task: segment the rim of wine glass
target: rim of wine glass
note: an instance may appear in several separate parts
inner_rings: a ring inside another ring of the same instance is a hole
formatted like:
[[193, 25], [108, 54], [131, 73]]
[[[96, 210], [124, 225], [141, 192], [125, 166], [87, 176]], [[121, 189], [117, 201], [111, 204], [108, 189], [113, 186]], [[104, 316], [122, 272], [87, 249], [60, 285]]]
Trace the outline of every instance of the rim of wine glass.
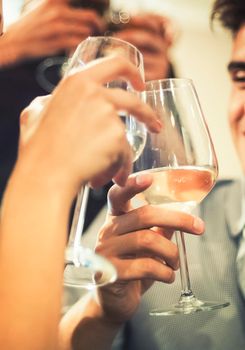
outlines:
[[147, 81], [145, 84], [145, 91], [143, 92], [149, 93], [153, 91], [166, 90], [170, 90], [174, 88], [180, 88], [188, 85], [193, 87], [194, 89], [194, 84], [192, 79], [188, 78], [168, 78], [164, 79], [159, 79]]
[[139, 56], [140, 57], [139, 62], [138, 64], [140, 65], [143, 60], [143, 55], [138, 48], [129, 42], [126, 41], [118, 38], [116, 38], [112, 36], [88, 36], [87, 38], [80, 43], [77, 47], [76, 52], [78, 52], [80, 48], [83, 44], [85, 42], [95, 40], [93, 41], [101, 39], [102, 40], [109, 40], [122, 43], [126, 46], [132, 48]]

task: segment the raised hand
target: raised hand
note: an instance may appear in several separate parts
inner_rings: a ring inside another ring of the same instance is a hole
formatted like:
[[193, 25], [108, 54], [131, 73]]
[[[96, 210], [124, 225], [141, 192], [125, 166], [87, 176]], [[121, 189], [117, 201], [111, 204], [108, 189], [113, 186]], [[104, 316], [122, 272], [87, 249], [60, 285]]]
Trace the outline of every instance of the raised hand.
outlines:
[[129, 23], [122, 26], [122, 29], [115, 33], [115, 36], [131, 43], [139, 49], [143, 53], [146, 80], [154, 80], [168, 77], [170, 66], [169, 50], [174, 40], [174, 34], [172, 22], [168, 18], [154, 14], [141, 14], [143, 15], [132, 16]]
[[[136, 67], [123, 58], [119, 57], [107, 57], [86, 66], [83, 70], [64, 79], [53, 93], [52, 97], [44, 100], [37, 100], [27, 109], [23, 112], [22, 119], [23, 124], [21, 129], [23, 133], [19, 156], [21, 158], [30, 158], [31, 162], [35, 161], [40, 173], [53, 174], [55, 178], [60, 180], [63, 185], [73, 187], [74, 195], [82, 183], [90, 180], [93, 185], [99, 186], [107, 182], [113, 177], [118, 184], [123, 185], [131, 170], [131, 151], [126, 138], [125, 127], [118, 115], [119, 110], [125, 110], [146, 124], [150, 130], [157, 132], [161, 126], [151, 108], [145, 104], [135, 95], [120, 89], [107, 89], [104, 85], [107, 81], [114, 80], [118, 77], [128, 79], [136, 90], [143, 89], [144, 85]], [[28, 116], [39, 110], [44, 104], [45, 106], [38, 117], [31, 117], [28, 125]], [[37, 128], [34, 123], [40, 123]]]
[[[182, 212], [178, 212], [148, 205], [136, 209], [132, 207], [131, 199], [151, 185], [153, 179], [149, 174], [139, 176], [133, 176], [129, 178], [125, 187], [113, 186], [109, 192], [109, 210], [106, 221], [99, 234], [96, 248], [96, 252], [102, 254], [114, 264], [119, 275], [116, 283], [97, 289], [97, 299], [89, 296], [78, 301], [64, 317], [61, 323], [61, 341], [69, 348], [70, 341], [75, 349], [89, 346], [102, 350], [110, 348], [113, 338], [123, 323], [131, 318], [138, 307], [143, 293], [156, 281], [170, 283], [174, 281], [175, 272], [178, 268], [178, 248], [170, 239], [174, 230], [179, 229], [194, 234], [201, 234], [205, 228], [201, 219]], [[94, 332], [98, 328], [98, 337], [94, 337]]]
[[27, 12], [21, 16], [18, 20], [8, 27], [1, 40], [1, 58], [0, 63], [1, 65], [14, 63], [29, 59], [32, 59], [45, 56], [50, 56], [62, 52], [72, 52], [80, 42], [90, 35], [97, 35], [103, 32], [105, 27], [104, 21], [97, 15], [95, 11], [87, 9], [79, 9], [71, 7], [67, 0], [61, 0], [57, 1], [51, 0], [42, 0], [34, 9]]

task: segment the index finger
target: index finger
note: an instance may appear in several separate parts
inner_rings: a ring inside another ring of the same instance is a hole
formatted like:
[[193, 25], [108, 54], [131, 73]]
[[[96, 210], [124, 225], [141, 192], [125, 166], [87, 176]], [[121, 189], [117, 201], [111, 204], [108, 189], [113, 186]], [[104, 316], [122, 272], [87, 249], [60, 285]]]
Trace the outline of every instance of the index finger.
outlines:
[[103, 58], [99, 58], [80, 67], [73, 69], [71, 73], [76, 72], [97, 82], [101, 84], [105, 84], [115, 80], [124, 80], [129, 81], [134, 89], [139, 91], [143, 91], [145, 86], [139, 67], [137, 67], [126, 58], [122, 56], [114, 54]]
[[125, 215], [117, 217], [117, 225], [112, 226], [110, 232], [110, 236], [115, 235], [121, 235], [129, 232], [156, 227], [161, 227], [169, 230], [186, 232], [198, 235], [202, 234], [204, 231], [204, 223], [199, 217], [180, 211], [164, 208], [160, 206], [147, 205], [127, 212]]

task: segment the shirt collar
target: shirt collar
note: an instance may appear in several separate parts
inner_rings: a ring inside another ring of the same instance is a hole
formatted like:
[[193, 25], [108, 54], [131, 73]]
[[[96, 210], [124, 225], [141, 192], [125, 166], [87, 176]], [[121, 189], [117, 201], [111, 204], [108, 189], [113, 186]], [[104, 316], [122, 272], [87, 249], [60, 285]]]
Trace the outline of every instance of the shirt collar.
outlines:
[[240, 181], [234, 181], [231, 186], [229, 186], [225, 200], [225, 210], [226, 220], [231, 234], [234, 238], [238, 236], [242, 231], [244, 227], [245, 223], [245, 177]]

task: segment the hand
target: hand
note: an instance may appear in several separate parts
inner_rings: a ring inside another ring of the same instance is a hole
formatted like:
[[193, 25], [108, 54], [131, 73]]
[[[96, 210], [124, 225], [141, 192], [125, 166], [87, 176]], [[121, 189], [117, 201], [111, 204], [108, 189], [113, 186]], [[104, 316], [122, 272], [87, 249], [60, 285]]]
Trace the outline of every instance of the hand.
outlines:
[[22, 120], [19, 159], [30, 167], [31, 172], [34, 167], [38, 173], [46, 176], [53, 185], [71, 189], [74, 195], [78, 190], [82, 183], [90, 180], [93, 185], [101, 186], [112, 178], [120, 185], [124, 184], [131, 170], [131, 149], [126, 138], [125, 127], [118, 115], [119, 110], [125, 110], [146, 124], [151, 131], [157, 132], [160, 126], [153, 111], [135, 95], [120, 89], [110, 89], [103, 87], [106, 82], [120, 78], [128, 80], [136, 90], [142, 90], [144, 86], [137, 68], [124, 58], [114, 56], [95, 61], [88, 65], [80, 71], [64, 79], [56, 89], [51, 97], [35, 101], [22, 113], [21, 120]]
[[43, 0], [35, 8], [24, 15], [11, 25], [7, 29], [4, 35], [1, 39], [1, 50], [8, 52], [13, 63], [27, 59], [53, 55], [63, 51], [68, 52], [72, 52], [80, 42], [90, 35], [101, 34], [104, 30], [104, 21], [97, 15], [95, 11], [87, 9], [79, 9], [71, 7], [67, 0]]
[[115, 33], [115, 36], [131, 43], [135, 46], [143, 53], [146, 78], [146, 81], [151, 80], [167, 78], [170, 66], [169, 50], [174, 40], [174, 34], [172, 29], [171, 22], [168, 18], [153, 14], [144, 14], [131, 17], [130, 22], [122, 27], [123, 29]]
[[131, 318], [138, 306], [142, 295], [152, 284], [155, 280], [171, 284], [174, 280], [174, 272], [178, 267], [178, 251], [177, 246], [169, 240], [175, 230], [181, 230], [195, 234], [203, 233], [204, 225], [200, 219], [186, 213], [173, 211], [156, 206], [147, 205], [136, 209], [132, 209], [130, 200], [133, 196], [149, 187], [152, 182], [152, 177], [149, 175], [141, 175], [137, 177], [133, 176], [128, 179], [127, 185], [123, 188], [114, 185], [109, 192], [109, 208], [110, 212], [104, 226], [101, 230], [99, 236], [96, 251], [109, 259], [116, 266], [118, 273], [118, 280], [113, 284], [99, 289], [98, 292], [100, 305], [102, 309], [102, 313], [106, 319], [115, 324], [122, 323]]

